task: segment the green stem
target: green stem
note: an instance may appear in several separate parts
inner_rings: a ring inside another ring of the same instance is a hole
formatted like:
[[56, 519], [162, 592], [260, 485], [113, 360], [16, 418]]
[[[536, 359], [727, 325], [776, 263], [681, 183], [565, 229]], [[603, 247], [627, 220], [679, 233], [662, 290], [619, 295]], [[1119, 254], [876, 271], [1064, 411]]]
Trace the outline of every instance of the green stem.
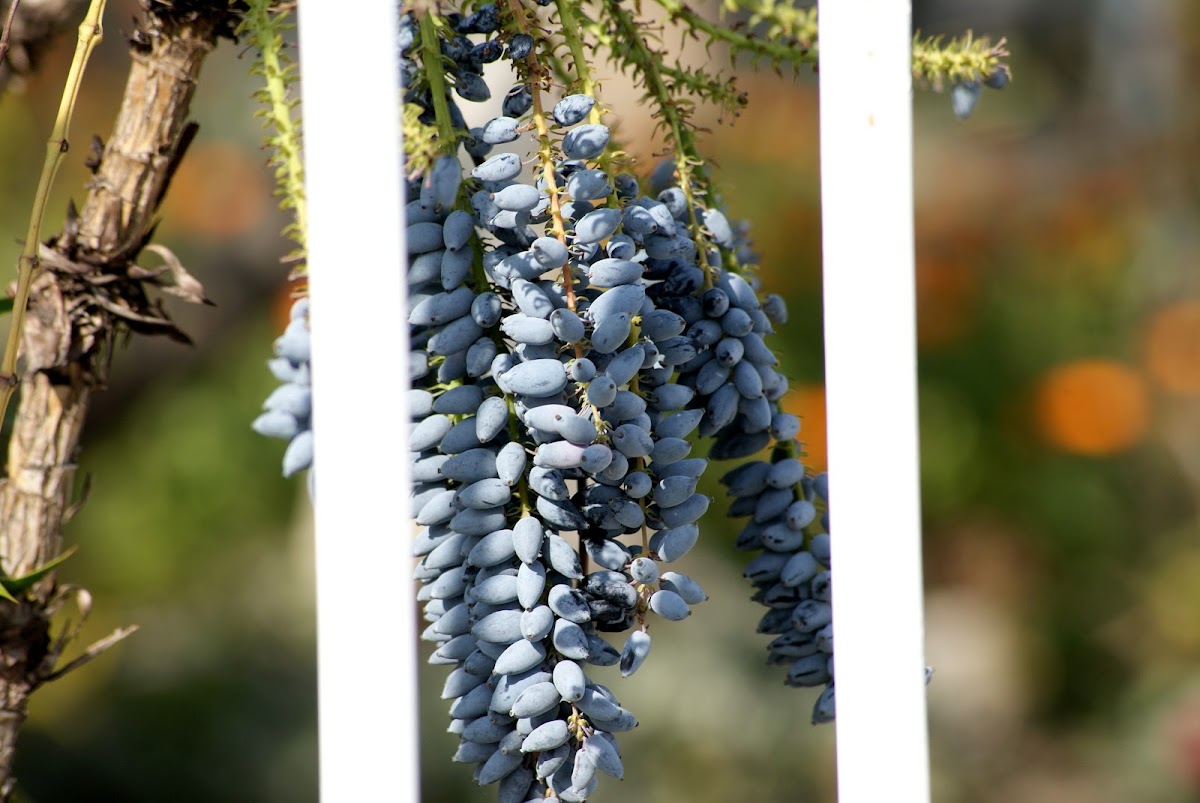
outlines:
[[[566, 245], [566, 228], [561, 209], [561, 191], [557, 184], [555, 169], [553, 146], [542, 100], [542, 84], [545, 72], [537, 57], [540, 48], [544, 54], [553, 50], [536, 25], [531, 24], [519, 0], [508, 0], [509, 10], [520, 32], [531, 35], [537, 44], [526, 57], [525, 76], [530, 88], [532, 99], [531, 117], [534, 123], [539, 145], [538, 154], [545, 190], [549, 200], [550, 229], [553, 236]], [[598, 440], [603, 442], [608, 439], [599, 410], [586, 399], [586, 383], [576, 383], [581, 399], [580, 403], [590, 409], [598, 434]], [[561, 267], [567, 305], [573, 312], [576, 308], [576, 299], [570, 261]], [[574, 350], [577, 360], [583, 357], [582, 344], [576, 344]], [[577, 62], [577, 69], [586, 71], [586, 62]], [[590, 79], [581, 77], [586, 73], [578, 73], [581, 81]]]
[[[767, 3], [726, 0], [725, 9], [751, 12], [751, 26], [766, 24], [768, 31], [761, 36], [747, 34], [728, 26], [713, 22], [698, 14], [681, 0], [654, 0], [674, 20], [679, 21], [690, 31], [702, 31], [712, 41], [724, 41], [735, 53], [744, 52], [779, 63], [816, 66], [818, 59], [818, 29], [816, 9], [796, 9], [785, 3]], [[943, 44], [940, 37], [914, 38], [912, 49], [912, 72], [915, 79], [925, 81], [938, 90], [945, 81], [981, 80], [999, 71], [1010, 72], [1003, 60], [1009, 55], [1003, 39], [993, 45], [987, 37], [977, 39], [970, 32]]]
[[[511, 396], [505, 396], [509, 414], [508, 425], [509, 436], [512, 442], [520, 443], [520, 433], [517, 423], [517, 415], [515, 407], [515, 399]], [[529, 501], [527, 474], [523, 473], [518, 482], [518, 496], [520, 508], [523, 516], [528, 516], [531, 512]]]
[[21, 340], [21, 334], [33, 277], [40, 264], [38, 254], [42, 224], [49, 198], [50, 189], [68, 146], [68, 135], [72, 116], [86, 66], [92, 52], [103, 36], [101, 21], [107, 0], [91, 0], [86, 17], [79, 27], [76, 49], [65, 84], [52, 134], [47, 142], [46, 152], [35, 196], [31, 216], [19, 262], [18, 284], [10, 321], [9, 334], [0, 368], [0, 421], [3, 421], [8, 404], [17, 386], [16, 363]]
[[274, 127], [279, 133], [268, 141], [276, 150], [275, 162], [283, 173], [276, 176], [279, 183], [277, 193], [283, 197], [281, 206], [292, 209], [294, 224], [285, 231], [302, 250], [306, 251], [307, 214], [304, 188], [301, 137], [298, 122], [291, 113], [295, 103], [288, 98], [288, 87], [294, 77], [294, 69], [283, 52], [282, 33], [284, 29], [282, 18], [288, 11], [279, 11], [280, 18], [273, 17], [271, 0], [249, 0], [249, 7], [240, 31], [249, 34], [260, 55], [260, 68], [258, 72], [263, 76], [265, 85], [260, 96], [266, 106], [264, 127]]
[[735, 110], [746, 105], [747, 100], [744, 93], [740, 93], [735, 90], [732, 83], [722, 85], [715, 82], [712, 76], [702, 72], [689, 71], [678, 66], [674, 67], [662, 63], [659, 67], [664, 76], [673, 80], [678, 86], [682, 86], [699, 96], [703, 92], [708, 92], [712, 94], [712, 99], [724, 107]]
[[[575, 68], [576, 80], [572, 85], [579, 92], [598, 100], [597, 87], [589, 66], [589, 59], [584, 47], [579, 22], [575, 12], [574, 0], [554, 0], [559, 14], [560, 32], [572, 56]], [[597, 158], [599, 168], [607, 174], [612, 175], [613, 169], [611, 153], [607, 150]], [[589, 123], [598, 125], [601, 121], [601, 113], [598, 101], [589, 111]], [[615, 188], [608, 198], [608, 206], [615, 208], [621, 206]]]
[[[640, 531], [643, 555], [649, 555], [649, 539], [648, 528], [644, 521]], [[639, 376], [635, 374], [629, 384], [629, 391], [638, 396], [643, 395], [640, 389]], [[640, 337], [640, 317], [631, 329], [630, 345], [636, 344]], [[642, 456], [633, 460], [633, 470], [641, 472], [646, 471], [646, 460]], [[637, 501], [645, 518], [648, 505], [648, 497], [643, 497]]]
[[939, 37], [914, 38], [912, 53], [912, 72], [915, 79], [926, 82], [939, 90], [944, 81], [981, 80], [998, 72], [1010, 73], [1009, 68], [1002, 60], [1009, 55], [1004, 38], [993, 45], [988, 38], [974, 38], [973, 33], [969, 32], [962, 37], [955, 38], [944, 44]]
[[794, 0], [723, 0], [723, 10], [734, 12], [739, 11], [751, 12], [749, 24], [756, 27], [761, 24], [767, 24], [767, 37], [781, 37], [805, 47], [815, 46], [817, 35], [816, 7], [800, 8], [795, 5]]
[[682, 21], [688, 29], [702, 31], [712, 39], [725, 42], [737, 51], [749, 52], [769, 59], [776, 63], [805, 64], [817, 64], [817, 53], [815, 47], [805, 47], [777, 41], [757, 38], [740, 32], [728, 26], [715, 23], [697, 14], [688, 6], [680, 0], [655, 0], [673, 19]]
[[[574, 85], [580, 93], [596, 98], [596, 85], [590, 70], [588, 56], [584, 49], [579, 23], [575, 13], [574, 0], [555, 0], [560, 22], [560, 33], [572, 56], [577, 80]], [[599, 106], [594, 104], [589, 114], [589, 122], [595, 124], [600, 123], [601, 117]]]
[[[531, 92], [532, 102], [531, 116], [535, 126], [539, 146], [538, 155], [544, 184], [549, 201], [552, 235], [562, 243], [566, 245], [566, 230], [561, 211], [560, 189], [557, 184], [551, 139], [541, 95], [544, 71], [538, 60], [536, 44], [530, 51], [525, 61], [525, 75]], [[531, 25], [519, 0], [509, 0], [508, 5], [514, 21], [521, 32], [533, 36], [536, 42], [548, 50], [547, 43], [536, 26]], [[576, 305], [572, 275], [569, 262], [562, 266], [562, 272], [568, 308], [574, 312]], [[576, 357], [582, 356], [581, 348], [577, 346]]]
[[428, 83], [436, 121], [442, 147], [447, 154], [454, 154], [457, 139], [449, 109], [447, 98], [447, 84], [445, 80], [443, 60], [439, 45], [440, 41], [432, 9], [420, 16], [421, 60]]
[[713, 280], [712, 271], [707, 259], [708, 242], [695, 213], [696, 195], [709, 195], [709, 188], [705, 178], [692, 170], [694, 166], [702, 164], [691, 130], [684, 120], [659, 68], [660, 55], [651, 51], [632, 16], [620, 4], [620, 0], [605, 0], [605, 6], [627, 48], [627, 59], [641, 75], [645, 88], [655, 102], [669, 129], [670, 140], [675, 152], [675, 165], [679, 178], [679, 184], [687, 200], [690, 233], [697, 249], [697, 259], [705, 273], [705, 288], [711, 288]]

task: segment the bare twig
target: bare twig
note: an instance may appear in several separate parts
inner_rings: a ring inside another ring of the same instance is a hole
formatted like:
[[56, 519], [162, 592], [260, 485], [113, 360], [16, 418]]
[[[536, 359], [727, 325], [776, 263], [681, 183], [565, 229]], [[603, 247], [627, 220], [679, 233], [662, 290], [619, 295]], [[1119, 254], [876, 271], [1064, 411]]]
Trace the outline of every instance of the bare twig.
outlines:
[[3, 420], [9, 402], [18, 382], [16, 367], [22, 328], [34, 273], [39, 266], [38, 251], [41, 228], [52, 184], [63, 157], [69, 146], [67, 138], [72, 115], [86, 65], [92, 51], [102, 38], [101, 20], [106, 0], [91, 0], [87, 15], [79, 27], [77, 46], [64, 89], [53, 131], [47, 143], [46, 155], [39, 180], [30, 221], [19, 263], [18, 286], [10, 321], [8, 339], [0, 366], [0, 420]]
[[138, 630], [139, 625], [132, 625], [117, 629], [112, 633], [89, 646], [83, 653], [67, 664], [44, 677], [43, 682], [47, 683], [56, 680], [81, 667], [106, 651]]
[[20, 0], [12, 0], [12, 4], [9, 9], [8, 14], [3, 27], [2, 33], [0, 33], [0, 63], [3, 63], [4, 59], [7, 54], [13, 25], [20, 2]]

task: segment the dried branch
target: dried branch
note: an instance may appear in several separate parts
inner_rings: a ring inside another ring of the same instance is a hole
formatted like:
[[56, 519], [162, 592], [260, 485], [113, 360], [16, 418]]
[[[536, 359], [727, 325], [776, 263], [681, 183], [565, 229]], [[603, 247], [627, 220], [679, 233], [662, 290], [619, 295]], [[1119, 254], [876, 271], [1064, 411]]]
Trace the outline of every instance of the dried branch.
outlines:
[[57, 669], [43, 678], [43, 682], [47, 683], [58, 679], [86, 664], [137, 631], [139, 626], [133, 625], [120, 628], [89, 646], [83, 653], [62, 667]]
[[9, 49], [9, 44], [13, 26], [18, 8], [21, 0], [13, 0], [4, 23], [2, 33], [0, 33], [0, 63], [3, 63]]

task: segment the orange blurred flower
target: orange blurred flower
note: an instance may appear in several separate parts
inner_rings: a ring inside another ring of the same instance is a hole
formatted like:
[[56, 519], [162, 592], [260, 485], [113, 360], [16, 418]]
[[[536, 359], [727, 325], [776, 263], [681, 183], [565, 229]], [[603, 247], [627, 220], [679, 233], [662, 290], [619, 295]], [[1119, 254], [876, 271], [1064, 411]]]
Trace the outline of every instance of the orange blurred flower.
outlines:
[[917, 322], [918, 344], [924, 348], [940, 346], [954, 342], [969, 332], [976, 316], [976, 304], [979, 293], [979, 267], [972, 262], [972, 254], [969, 249], [938, 248], [918, 249], [916, 266]]
[[796, 386], [783, 399], [783, 410], [801, 418], [801, 429], [798, 437], [808, 455], [803, 461], [809, 472], [818, 473], [827, 470], [827, 447], [825, 389], [823, 384]]
[[1035, 404], [1036, 419], [1043, 436], [1052, 444], [1063, 450], [1083, 455], [1098, 456], [1116, 453], [1132, 447], [1142, 439], [1148, 427], [1149, 404], [1146, 384], [1140, 374], [1125, 364], [1112, 360], [1096, 358], [1077, 360], [1054, 367], [1044, 375], [1037, 390]]
[[1189, 299], [1163, 307], [1150, 319], [1145, 333], [1143, 358], [1148, 372], [1153, 380], [1163, 388], [1174, 393], [1191, 396], [1200, 395], [1200, 299]]

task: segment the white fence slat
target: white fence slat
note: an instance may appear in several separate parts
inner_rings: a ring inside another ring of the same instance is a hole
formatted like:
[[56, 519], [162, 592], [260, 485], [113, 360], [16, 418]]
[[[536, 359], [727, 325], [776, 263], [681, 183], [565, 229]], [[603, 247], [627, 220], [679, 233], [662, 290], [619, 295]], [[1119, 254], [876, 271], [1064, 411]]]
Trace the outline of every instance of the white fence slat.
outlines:
[[829, 0], [820, 3], [820, 123], [826, 372], [835, 637], [838, 788], [840, 803], [925, 803], [930, 799], [925, 699], [916, 384], [912, 154], [911, 5], [904, 0]]
[[416, 629], [417, 615], [411, 577], [407, 391], [409, 383], [401, 164], [396, 3], [300, 3], [298, 9], [304, 127], [314, 385], [315, 490], [320, 796], [325, 802], [380, 801], [415, 803], [419, 800]]

